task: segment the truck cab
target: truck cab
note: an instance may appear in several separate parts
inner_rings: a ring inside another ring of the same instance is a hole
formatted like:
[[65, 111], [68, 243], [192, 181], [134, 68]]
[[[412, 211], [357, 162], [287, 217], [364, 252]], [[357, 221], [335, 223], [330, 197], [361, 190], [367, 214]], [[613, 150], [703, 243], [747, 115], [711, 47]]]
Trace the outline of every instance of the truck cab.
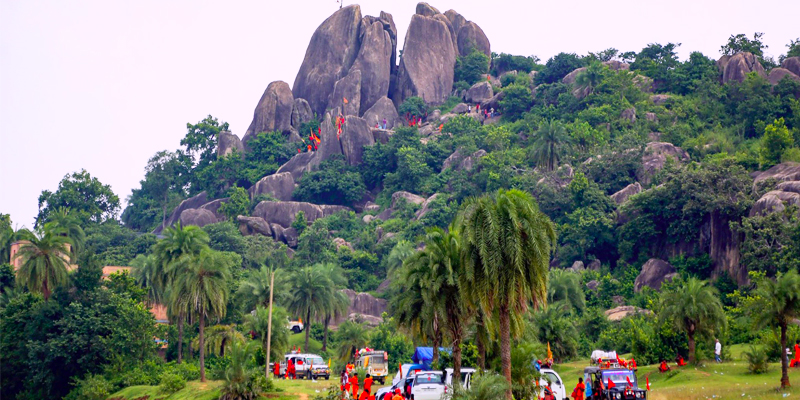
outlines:
[[539, 383], [539, 387], [538, 398], [543, 399], [545, 395], [545, 392], [544, 388], [549, 384], [552, 391], [556, 399], [561, 399], [568, 400], [566, 388], [563, 381], [557, 372], [548, 368], [541, 368], [540, 371], [541, 375]]
[[388, 353], [384, 351], [362, 351], [356, 360], [355, 363], [356, 368], [365, 368], [374, 380], [378, 382], [382, 385], [385, 384], [386, 378], [388, 374]]
[[[647, 390], [638, 388], [638, 381], [635, 372], [625, 368], [605, 368], [592, 366], [584, 369], [584, 381], [586, 385], [586, 398], [594, 400], [636, 400], [647, 399]], [[612, 383], [613, 387], [609, 389], [609, 381]]]
[[290, 353], [285, 355], [284, 360], [281, 361], [280, 366], [280, 371], [282, 375], [285, 374], [288, 363], [291, 359], [295, 365], [295, 373], [298, 378], [305, 379], [325, 378], [326, 380], [330, 380], [330, 370], [322, 357], [315, 354]]

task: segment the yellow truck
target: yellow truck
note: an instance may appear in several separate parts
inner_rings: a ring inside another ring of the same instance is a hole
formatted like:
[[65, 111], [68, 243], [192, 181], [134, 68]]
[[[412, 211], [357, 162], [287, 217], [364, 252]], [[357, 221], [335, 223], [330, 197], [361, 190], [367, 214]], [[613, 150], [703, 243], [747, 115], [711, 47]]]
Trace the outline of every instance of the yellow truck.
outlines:
[[385, 383], [388, 372], [388, 353], [384, 351], [368, 349], [361, 349], [355, 362], [355, 368], [365, 368], [368, 374], [370, 374], [374, 381], [378, 382], [382, 385]]

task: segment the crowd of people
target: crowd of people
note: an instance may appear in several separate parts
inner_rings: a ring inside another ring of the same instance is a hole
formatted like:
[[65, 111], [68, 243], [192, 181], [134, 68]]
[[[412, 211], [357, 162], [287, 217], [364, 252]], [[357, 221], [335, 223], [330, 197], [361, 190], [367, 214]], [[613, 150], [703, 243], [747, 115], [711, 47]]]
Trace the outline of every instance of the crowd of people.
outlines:
[[341, 399], [366, 400], [375, 400], [375, 396], [372, 393], [373, 378], [367, 373], [363, 383], [363, 389], [359, 396], [359, 382], [358, 373], [354, 372], [355, 366], [352, 364], [348, 364], [342, 371], [340, 378], [341, 386]]

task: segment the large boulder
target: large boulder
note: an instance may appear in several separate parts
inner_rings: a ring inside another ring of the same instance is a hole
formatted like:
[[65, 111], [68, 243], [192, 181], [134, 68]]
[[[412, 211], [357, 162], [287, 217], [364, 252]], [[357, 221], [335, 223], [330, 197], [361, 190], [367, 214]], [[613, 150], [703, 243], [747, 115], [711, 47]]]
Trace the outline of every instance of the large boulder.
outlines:
[[417, 211], [414, 218], [418, 221], [420, 220], [431, 211], [430, 204], [441, 195], [439, 193], [435, 193], [423, 202], [421, 208]]
[[392, 203], [391, 207], [394, 208], [396, 207], [397, 203], [400, 199], [404, 199], [406, 202], [415, 204], [420, 205], [424, 203], [426, 199], [422, 196], [416, 195], [406, 191], [399, 191], [392, 194]]
[[341, 211], [352, 211], [348, 207], [329, 205], [318, 205], [304, 202], [282, 201], [263, 201], [258, 204], [252, 214], [255, 217], [260, 217], [271, 224], [277, 224], [287, 229], [295, 219], [298, 212], [303, 211], [308, 222], [331, 215]]
[[608, 68], [614, 71], [625, 70], [629, 70], [630, 68], [630, 64], [623, 62], [615, 60], [611, 60], [603, 62], [604, 65], [610, 67]]
[[345, 122], [340, 142], [343, 153], [348, 164], [352, 166], [359, 165], [362, 160], [363, 151], [364, 146], [372, 146], [375, 142], [374, 137], [367, 123], [364, 119], [356, 117], [348, 117]]
[[779, 182], [790, 181], [800, 181], [800, 163], [794, 162], [785, 162], [774, 166], [765, 171], [752, 173], [751, 175], [754, 179], [754, 185], [766, 180], [775, 180]]
[[562, 77], [562, 83], [567, 84], [573, 84], [576, 80], [578, 75], [583, 72], [588, 68], [584, 67], [580, 67], [567, 74], [563, 79]]
[[376, 103], [379, 99], [388, 96], [391, 77], [392, 60], [394, 47], [390, 32], [386, 30], [383, 22], [374, 18], [371, 24], [368, 18], [363, 19], [361, 31], [361, 47], [351, 70], [361, 70], [360, 92], [360, 109], [362, 114]]
[[219, 209], [223, 204], [228, 202], [229, 198], [220, 198], [222, 199], [217, 199], [204, 204], [198, 208], [200, 209], [207, 210], [213, 213], [217, 221], [222, 221], [226, 219], [224, 215], [219, 212]]
[[456, 53], [455, 42], [449, 20], [433, 8], [421, 2], [417, 9], [417, 13], [413, 15], [405, 38], [403, 54], [401, 58], [393, 100], [398, 105], [408, 97], [417, 96], [421, 97], [428, 103], [443, 103], [451, 93], [453, 82]]
[[771, 85], [777, 85], [784, 77], [788, 77], [788, 78], [797, 82], [800, 82], [800, 76], [797, 75], [789, 70], [785, 68], [773, 68], [770, 72], [767, 78]]
[[286, 201], [290, 200], [295, 187], [295, 181], [291, 172], [283, 172], [265, 176], [257, 182], [249, 189], [250, 197], [253, 198], [263, 194], [271, 196], [277, 200]]
[[239, 225], [239, 230], [243, 236], [249, 236], [259, 234], [265, 236], [272, 237], [273, 233], [268, 223], [262, 218], [258, 217], [240, 216], [237, 217], [237, 221]]
[[650, 96], [650, 100], [656, 105], [663, 105], [667, 103], [672, 97], [670, 95], [666, 94], [656, 94]]
[[800, 206], [800, 194], [793, 192], [778, 190], [774, 190], [763, 195], [753, 206], [750, 211], [750, 216], [762, 215], [778, 212], [782, 212], [786, 208], [785, 204], [797, 206]]
[[632, 123], [636, 123], [635, 122], [637, 118], [636, 113], [636, 109], [634, 108], [627, 108], [629, 109], [624, 109], [621, 113], [620, 118], [623, 119], [627, 120]]
[[782, 62], [781, 67], [790, 71], [796, 75], [800, 77], [800, 57], [788, 57]]
[[466, 93], [465, 100], [469, 103], [480, 103], [487, 100], [492, 98], [494, 95], [493, 89], [490, 83], [486, 81], [482, 81], [475, 84], [468, 89]]
[[756, 56], [748, 52], [740, 52], [730, 57], [725, 61], [720, 60], [719, 65], [723, 66], [723, 73], [722, 82], [725, 83], [732, 81], [742, 82], [750, 72], [755, 72], [762, 76], [766, 76], [765, 70], [756, 57]]
[[618, 205], [620, 205], [627, 201], [630, 197], [634, 195], [642, 192], [642, 186], [638, 183], [640, 182], [636, 182], [627, 186], [621, 190], [615, 193], [610, 196], [613, 201]]
[[462, 56], [469, 54], [473, 48], [485, 54], [491, 58], [491, 52], [490, 43], [487, 37], [481, 28], [475, 22], [467, 21], [457, 32], [457, 42], [459, 54]]
[[221, 131], [217, 137], [217, 157], [220, 158], [226, 157], [234, 152], [237, 152], [243, 156], [244, 156], [244, 147], [239, 137], [229, 131]]
[[640, 273], [635, 280], [634, 285], [634, 291], [638, 293], [642, 290], [643, 287], [647, 286], [656, 290], [660, 290], [662, 283], [666, 281], [670, 280], [676, 276], [676, 271], [674, 267], [667, 262], [660, 259], [653, 258], [645, 262]]
[[489, 110], [493, 107], [496, 111], [500, 109], [500, 101], [504, 98], [505, 94], [504, 90], [499, 92], [492, 97], [480, 103], [481, 110]]
[[[342, 132], [340, 135], [336, 126], [336, 119], [340, 114], [340, 108], [336, 108], [328, 111], [322, 119], [320, 126], [321, 130], [320, 139], [317, 150], [313, 152], [314, 155], [309, 164], [308, 168], [311, 169], [317, 168], [322, 161], [328, 160], [337, 155], [342, 155], [341, 137], [345, 134], [346, 127], [342, 125]], [[355, 118], [357, 117], [346, 117], [345, 122], [350, 118]]]
[[638, 174], [639, 181], [648, 186], [655, 173], [663, 168], [668, 157], [673, 159], [678, 162], [688, 162], [690, 159], [689, 154], [681, 148], [667, 142], [649, 142], [646, 147], [642, 159], [642, 169]]
[[293, 90], [294, 97], [307, 99], [312, 111], [319, 115], [323, 114], [333, 92], [334, 84], [348, 73], [358, 54], [359, 46], [359, 30], [362, 18], [360, 6], [356, 5], [351, 5], [338, 10], [323, 22], [314, 32], [307, 49], [304, 58], [293, 85]]
[[279, 131], [287, 135], [290, 130], [292, 113], [294, 105], [294, 98], [291, 90], [286, 82], [280, 81], [276, 81], [269, 84], [261, 98], [254, 112], [253, 120], [247, 130], [242, 140], [246, 146], [247, 142], [256, 136], [259, 132], [266, 132]]
[[315, 152], [303, 152], [297, 154], [279, 168], [276, 172], [277, 173], [289, 172], [292, 176], [295, 182], [299, 180], [305, 172], [310, 171], [310, 164], [315, 156]]
[[[310, 121], [313, 117], [313, 112], [309, 104], [305, 99], [295, 97], [291, 117], [291, 126], [296, 129], [299, 130], [302, 124]], [[300, 133], [305, 137], [305, 131]]]
[[394, 103], [387, 97], [383, 97], [379, 99], [364, 113], [363, 118], [369, 127], [374, 127], [376, 124], [381, 127], [383, 126], [383, 120], [386, 120], [386, 129], [392, 129], [402, 123]]
[[342, 292], [351, 300], [346, 315], [334, 320], [332, 325], [337, 326], [346, 320], [361, 320], [371, 324], [378, 324], [382, 321], [381, 316], [387, 309], [388, 304], [386, 300], [377, 298], [367, 293], [358, 293], [350, 289], [343, 289]]
[[619, 306], [608, 310], [604, 312], [605, 316], [611, 321], [619, 321], [629, 316], [640, 314], [645, 314], [649, 315], [653, 314], [652, 311], [634, 306]]
[[208, 198], [207, 193], [204, 191], [183, 201], [174, 209], [169, 217], [165, 220], [164, 224], [156, 228], [153, 232], [154, 234], [158, 235], [162, 232], [164, 228], [171, 226], [178, 222], [181, 214], [184, 210], [198, 208], [204, 204], [208, 203]]
[[328, 104], [328, 108], [332, 108], [341, 107], [344, 111], [344, 116], [358, 116], [360, 111], [361, 93], [362, 82], [361, 81], [361, 71], [353, 68], [346, 76], [339, 80], [334, 84], [334, 88]]
[[182, 226], [194, 225], [200, 227], [218, 222], [219, 222], [213, 211], [200, 208], [194, 208], [192, 209], [187, 209], [181, 212], [179, 220]]

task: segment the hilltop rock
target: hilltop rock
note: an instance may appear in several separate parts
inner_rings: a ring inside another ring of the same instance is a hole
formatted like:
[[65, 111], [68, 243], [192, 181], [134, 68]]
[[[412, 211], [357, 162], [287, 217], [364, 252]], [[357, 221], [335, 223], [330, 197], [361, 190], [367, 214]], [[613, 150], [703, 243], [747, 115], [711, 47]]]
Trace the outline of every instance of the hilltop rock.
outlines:
[[[361, 79], [361, 70], [353, 69], [343, 78], [339, 80], [334, 84], [334, 88], [327, 108], [343, 107], [345, 116], [358, 116], [360, 111], [361, 93], [362, 84]], [[345, 98], [348, 102], [345, 103]]]
[[309, 223], [317, 219], [329, 216], [341, 211], [352, 211], [348, 207], [329, 205], [318, 205], [304, 202], [284, 201], [262, 201], [256, 206], [252, 216], [262, 218], [270, 224], [276, 224], [286, 228], [290, 227], [296, 216], [299, 211], [303, 211], [306, 219]]
[[394, 104], [389, 98], [384, 96], [376, 101], [364, 114], [363, 117], [369, 127], [373, 127], [377, 124], [382, 127], [382, 121], [386, 118], [386, 129], [392, 129], [402, 123]]
[[444, 12], [444, 16], [449, 20], [450, 24], [455, 32], [459, 32], [460, 30], [467, 22], [466, 18], [465, 18], [453, 9]]
[[304, 99], [300, 98], [296, 98], [294, 101], [291, 117], [291, 126], [298, 130], [301, 126], [303, 124], [309, 121], [313, 118], [313, 113], [308, 102]]
[[650, 100], [656, 105], [663, 105], [667, 103], [671, 98], [671, 96], [666, 94], [656, 94], [650, 96]]
[[312, 36], [293, 86], [294, 97], [307, 99], [312, 111], [319, 115], [323, 114], [332, 94], [336, 81], [347, 75], [356, 58], [358, 51], [359, 29], [362, 18], [360, 6], [356, 5], [351, 5], [338, 10], [328, 18], [317, 28]]
[[766, 76], [765, 70], [756, 57], [756, 56], [748, 52], [741, 52], [730, 57], [724, 61], [721, 58], [717, 65], [723, 66], [723, 75], [722, 80], [723, 84], [733, 81], [743, 82], [748, 73], [755, 72], [762, 76]]
[[229, 131], [221, 131], [217, 137], [217, 157], [220, 158], [226, 157], [235, 151], [244, 157], [244, 147], [239, 137]]
[[771, 85], [777, 85], [783, 78], [788, 76], [791, 79], [797, 82], [800, 82], [800, 76], [797, 75], [789, 70], [785, 68], [773, 68], [770, 72], [767, 78]]
[[466, 94], [465, 99], [468, 103], [480, 103], [487, 100], [492, 98], [494, 96], [493, 89], [490, 83], [486, 81], [482, 81], [475, 84], [468, 89]]
[[276, 172], [277, 173], [289, 172], [292, 176], [295, 182], [299, 180], [305, 172], [310, 171], [310, 164], [315, 155], [313, 152], [303, 152], [297, 154], [279, 168]]
[[443, 103], [448, 97], [452, 89], [456, 56], [455, 41], [451, 32], [451, 27], [447, 18], [431, 7], [424, 3], [420, 3], [417, 7], [417, 14], [413, 15], [405, 38], [403, 55], [400, 61], [395, 92], [392, 97], [395, 104], [400, 104], [407, 98], [413, 96], [419, 96], [429, 103]]
[[294, 102], [294, 98], [291, 90], [286, 82], [280, 81], [276, 81], [269, 84], [261, 98], [254, 112], [253, 120], [247, 130], [242, 140], [245, 145], [260, 132], [266, 132], [279, 131], [287, 135], [291, 126], [291, 119]]
[[576, 80], [578, 75], [583, 72], [586, 71], [587, 67], [580, 67], [567, 74], [563, 79], [562, 77], [562, 83], [567, 84], [573, 84]]
[[165, 221], [163, 225], [156, 228], [153, 233], [157, 235], [161, 233], [164, 228], [171, 226], [178, 222], [181, 214], [184, 210], [198, 208], [204, 204], [208, 203], [208, 198], [206, 192], [204, 191], [183, 201], [174, 209], [169, 217]]
[[352, 166], [361, 164], [363, 152], [364, 146], [372, 146], [375, 142], [374, 137], [365, 120], [357, 117], [350, 117], [346, 119], [340, 141], [342, 150], [348, 164]]
[[390, 34], [385, 28], [383, 22], [377, 20], [369, 25], [366, 17], [362, 23], [361, 33], [362, 37], [360, 50], [351, 70], [361, 70], [360, 89], [360, 109], [362, 113], [374, 105], [379, 99], [388, 96], [391, 77], [392, 56], [395, 45]]
[[285, 201], [291, 200], [292, 193], [295, 187], [295, 181], [291, 172], [282, 172], [266, 176], [261, 179], [257, 182], [249, 189], [250, 197], [253, 198], [263, 194], [269, 195], [278, 200]]
[[628, 198], [634, 195], [642, 192], [642, 186], [638, 183], [640, 182], [636, 182], [627, 186], [621, 190], [615, 193], [610, 196], [613, 201], [618, 205], [620, 205], [628, 200]]
[[471, 51], [474, 48], [482, 52], [491, 58], [491, 49], [489, 40], [482, 29], [474, 22], [469, 21], [457, 30], [457, 44], [459, 53], [462, 57], [468, 55]]
[[672, 279], [677, 275], [674, 267], [670, 264], [660, 259], [652, 258], [647, 261], [642, 267], [642, 270], [635, 280], [634, 285], [634, 291], [637, 293], [641, 291], [643, 287], [647, 286], [656, 290], [660, 290], [662, 283]]
[[772, 213], [784, 211], [786, 207], [785, 204], [791, 205], [800, 206], [800, 194], [793, 192], [778, 190], [774, 190], [763, 195], [753, 206], [750, 211], [749, 216], [764, 215]]
[[752, 173], [751, 175], [754, 179], [754, 185], [768, 179], [773, 179], [780, 182], [787, 181], [800, 181], [800, 163], [792, 162], [785, 162], [774, 166], [765, 171]]
[[657, 171], [661, 170], [666, 162], [667, 157], [673, 158], [676, 162], [686, 162], [690, 160], [688, 153], [680, 147], [675, 146], [671, 143], [665, 142], [649, 142], [642, 157], [642, 171], [638, 174], [639, 181], [647, 185]]
[[431, 211], [430, 208], [430, 203], [437, 199], [440, 195], [439, 193], [435, 193], [423, 202], [421, 208], [417, 211], [414, 218], [418, 221], [420, 220]]
[[798, 76], [800, 76], [800, 57], [789, 57], [785, 59], [781, 65], [781, 67], [786, 69]]
[[194, 225], [200, 227], [218, 222], [219, 222], [217, 218], [213, 212], [209, 210], [200, 208], [194, 208], [192, 209], [187, 209], [181, 212], [179, 220], [182, 226]]
[[636, 113], [636, 109], [634, 108], [627, 108], [629, 109], [624, 109], [621, 113], [620, 117], [623, 119], [627, 120], [632, 123], [634, 123], [635, 122], [637, 118]]
[[399, 191], [392, 194], [392, 203], [391, 207], [394, 208], [396, 207], [397, 203], [401, 198], [406, 200], [409, 203], [420, 205], [424, 203], [426, 199], [418, 195], [413, 194], [406, 191]]
[[337, 326], [346, 320], [363, 320], [368, 324], [374, 326], [382, 322], [382, 315], [387, 309], [387, 300], [377, 298], [367, 293], [357, 293], [350, 289], [343, 289], [342, 292], [346, 294], [350, 300], [350, 306], [348, 307], [347, 316], [338, 319], [333, 322], [333, 325]]
[[237, 216], [237, 221], [239, 224], [239, 230], [243, 236], [249, 236], [259, 234], [264, 236], [273, 237], [273, 233], [268, 223], [263, 218], [243, 216]]
[[608, 310], [604, 312], [605, 316], [611, 321], [619, 321], [629, 316], [640, 314], [646, 314], [650, 315], [653, 314], [652, 311], [634, 306], [619, 306]]
[[614, 71], [625, 70], [629, 70], [630, 68], [630, 64], [623, 62], [615, 60], [611, 60], [603, 62], [604, 65], [610, 67], [608, 68]]

